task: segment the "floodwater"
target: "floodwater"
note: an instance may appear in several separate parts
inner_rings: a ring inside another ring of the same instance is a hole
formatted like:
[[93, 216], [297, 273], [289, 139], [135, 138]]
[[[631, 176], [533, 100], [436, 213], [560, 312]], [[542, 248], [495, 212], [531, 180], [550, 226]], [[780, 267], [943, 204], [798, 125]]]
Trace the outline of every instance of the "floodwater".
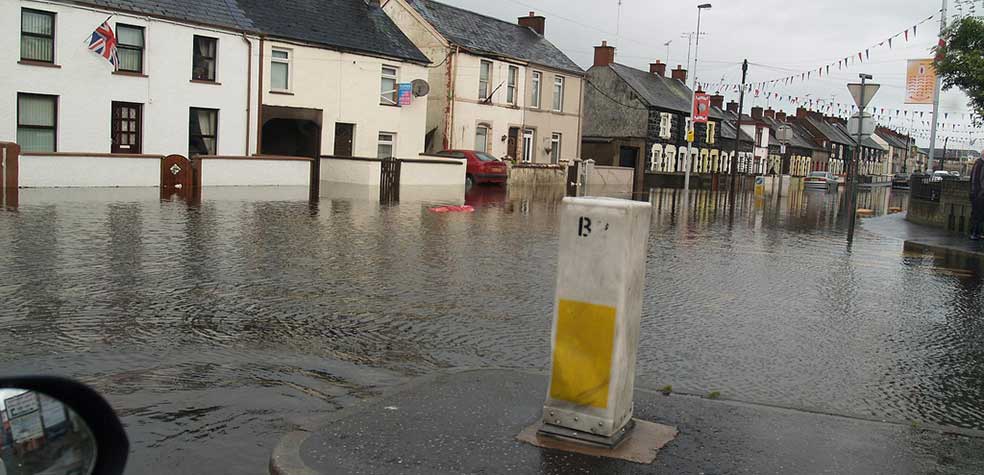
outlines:
[[[133, 446], [128, 473], [266, 473], [269, 454], [278, 438], [301, 423], [369, 398], [414, 376], [455, 367], [547, 368], [561, 190], [474, 188], [462, 198], [460, 189], [404, 192], [400, 204], [381, 205], [367, 189], [329, 187], [318, 202], [308, 202], [304, 189], [208, 189], [200, 204], [160, 200], [155, 190], [22, 190], [19, 209], [0, 212], [0, 373], [54, 373], [79, 378], [104, 393], [122, 416]], [[700, 394], [718, 390], [722, 397], [846, 414], [984, 429], [984, 318], [978, 270], [947, 267], [930, 256], [904, 255], [901, 241], [865, 231], [863, 219], [852, 248], [846, 245], [837, 192], [798, 192], [780, 199], [741, 194], [730, 217], [725, 194], [695, 192], [686, 207], [679, 191], [655, 191], [637, 384]], [[882, 213], [906, 204], [906, 195], [880, 189], [862, 194], [861, 205]], [[467, 202], [478, 209], [472, 214], [435, 214], [427, 207]]]

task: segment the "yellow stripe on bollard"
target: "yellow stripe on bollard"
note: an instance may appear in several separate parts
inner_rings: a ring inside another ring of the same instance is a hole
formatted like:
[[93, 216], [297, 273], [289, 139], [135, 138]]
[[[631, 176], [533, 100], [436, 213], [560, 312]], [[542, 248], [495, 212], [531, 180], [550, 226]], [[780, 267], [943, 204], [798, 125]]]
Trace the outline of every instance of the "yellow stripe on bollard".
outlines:
[[616, 309], [612, 307], [561, 299], [558, 305], [558, 316], [556, 324], [556, 334], [550, 390], [550, 398], [603, 409], [607, 408], [608, 401], [611, 365], [615, 331]]

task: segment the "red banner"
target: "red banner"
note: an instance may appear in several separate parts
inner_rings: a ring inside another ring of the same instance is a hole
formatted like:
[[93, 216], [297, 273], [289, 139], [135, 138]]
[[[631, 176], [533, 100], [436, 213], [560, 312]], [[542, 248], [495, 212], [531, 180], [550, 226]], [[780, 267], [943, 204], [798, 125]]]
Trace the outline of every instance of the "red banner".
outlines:
[[710, 104], [710, 95], [699, 92], [695, 94], [693, 117], [693, 123], [707, 123], [709, 118]]

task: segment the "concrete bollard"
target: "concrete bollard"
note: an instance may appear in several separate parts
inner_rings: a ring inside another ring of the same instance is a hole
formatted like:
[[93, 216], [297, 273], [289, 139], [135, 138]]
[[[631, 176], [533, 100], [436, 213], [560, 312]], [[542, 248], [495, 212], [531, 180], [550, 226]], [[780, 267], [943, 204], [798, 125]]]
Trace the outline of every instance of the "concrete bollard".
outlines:
[[638, 344], [647, 247], [651, 220], [651, 204], [644, 202], [592, 197], [588, 198], [564, 198], [561, 216], [558, 274], [552, 335], [552, 358], [550, 382], [542, 417], [541, 434], [572, 438], [614, 447], [631, 428], [635, 367]]

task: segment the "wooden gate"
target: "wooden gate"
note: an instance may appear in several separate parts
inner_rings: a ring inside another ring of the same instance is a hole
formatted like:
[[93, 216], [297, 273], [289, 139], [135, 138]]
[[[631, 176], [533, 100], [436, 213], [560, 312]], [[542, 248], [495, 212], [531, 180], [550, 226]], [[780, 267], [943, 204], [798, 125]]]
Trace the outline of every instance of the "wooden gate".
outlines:
[[399, 202], [401, 166], [401, 161], [395, 158], [391, 157], [381, 161], [380, 192], [380, 201], [384, 203]]
[[578, 196], [578, 185], [580, 178], [580, 169], [582, 162], [576, 159], [574, 161], [570, 162], [567, 168], [566, 191], [566, 196], [573, 197]]
[[6, 208], [16, 208], [18, 205], [18, 177], [19, 155], [20, 147], [15, 143], [8, 143], [0, 142], [0, 209]]
[[161, 171], [161, 194], [163, 198], [167, 198], [175, 194], [180, 194], [184, 196], [192, 196], [195, 186], [195, 172], [192, 161], [185, 157], [180, 155], [169, 155], [162, 160]]

